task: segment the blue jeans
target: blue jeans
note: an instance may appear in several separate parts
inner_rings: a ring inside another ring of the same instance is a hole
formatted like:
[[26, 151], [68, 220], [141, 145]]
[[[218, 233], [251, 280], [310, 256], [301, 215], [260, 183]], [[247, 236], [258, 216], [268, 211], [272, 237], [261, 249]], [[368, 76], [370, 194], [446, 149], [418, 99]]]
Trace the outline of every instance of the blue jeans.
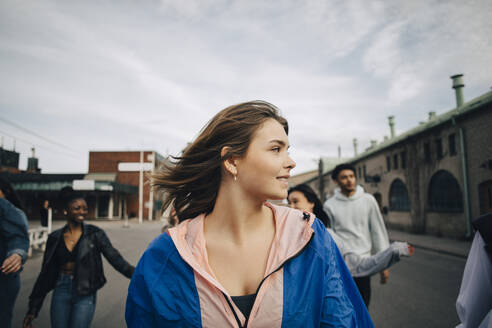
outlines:
[[94, 315], [96, 302], [96, 293], [85, 296], [80, 295], [77, 293], [75, 284], [73, 280], [73, 276], [64, 274], [60, 274], [55, 288], [53, 294], [51, 304], [51, 324], [52, 328], [89, 328]]
[[2, 295], [0, 298], [0, 324], [2, 327], [9, 328], [11, 327], [12, 315], [15, 302], [17, 296], [20, 289], [20, 278], [18, 273], [16, 273], [5, 275], [2, 273], [0, 273], [0, 288]]

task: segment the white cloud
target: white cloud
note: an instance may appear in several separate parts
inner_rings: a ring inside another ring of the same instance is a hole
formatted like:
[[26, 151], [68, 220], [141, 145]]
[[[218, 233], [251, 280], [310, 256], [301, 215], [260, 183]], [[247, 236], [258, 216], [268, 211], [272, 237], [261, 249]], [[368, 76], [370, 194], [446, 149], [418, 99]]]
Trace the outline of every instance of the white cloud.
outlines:
[[[73, 143], [85, 157], [89, 148], [119, 149], [151, 147], [161, 152], [177, 153], [217, 111], [231, 104], [253, 99], [264, 99], [278, 105], [290, 122], [293, 153], [299, 163], [297, 173], [317, 166], [313, 159], [321, 156], [336, 156], [340, 144], [344, 155], [352, 153], [352, 138], [359, 137], [360, 149], [364, 149], [372, 138], [380, 140], [388, 133], [387, 116], [395, 113], [398, 131], [404, 131], [426, 117], [429, 110], [441, 112], [452, 108], [454, 99], [449, 75], [465, 72], [465, 95], [475, 96], [488, 90], [491, 84], [491, 24], [488, 13], [492, 11], [492, 4], [485, 0], [469, 2], [449, 1], [324, 1], [242, 2], [218, 1], [169, 1], [151, 2], [111, 1], [96, 4], [92, 2], [23, 1], [0, 1], [0, 104], [3, 115], [43, 135]], [[39, 155], [46, 171], [73, 171], [85, 167], [86, 163], [60, 162], [59, 154], [41, 151]], [[9, 133], [25, 138], [31, 138], [11, 128]]]

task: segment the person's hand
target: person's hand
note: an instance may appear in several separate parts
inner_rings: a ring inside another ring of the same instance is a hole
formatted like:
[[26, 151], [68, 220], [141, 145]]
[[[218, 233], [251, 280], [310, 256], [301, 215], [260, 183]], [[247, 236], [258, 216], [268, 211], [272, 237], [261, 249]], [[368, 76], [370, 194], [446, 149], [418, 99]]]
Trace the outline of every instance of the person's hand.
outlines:
[[5, 260], [2, 265], [1, 268], [2, 273], [7, 274], [18, 272], [21, 269], [22, 265], [22, 258], [19, 254], [15, 253], [14, 253], [6, 259]]
[[412, 256], [413, 255], [415, 251], [415, 247], [411, 245], [408, 245], [408, 248], [409, 256]]
[[23, 324], [23, 328], [32, 328], [32, 321], [33, 321], [35, 317], [34, 314], [27, 314], [24, 319]]
[[381, 277], [380, 282], [382, 284], [386, 284], [389, 279], [389, 270], [385, 270], [380, 272], [380, 279]]

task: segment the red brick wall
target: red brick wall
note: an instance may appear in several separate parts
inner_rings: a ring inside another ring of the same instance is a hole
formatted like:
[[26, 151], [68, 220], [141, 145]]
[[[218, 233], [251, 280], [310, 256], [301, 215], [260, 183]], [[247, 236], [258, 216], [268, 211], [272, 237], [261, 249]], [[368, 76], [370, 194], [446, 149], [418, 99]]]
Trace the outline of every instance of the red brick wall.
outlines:
[[[117, 173], [116, 182], [123, 184], [131, 185], [139, 187], [139, 172], [118, 172], [118, 164], [128, 162], [140, 162], [140, 151], [91, 151], [89, 154], [89, 173]], [[138, 194], [127, 197], [127, 212], [129, 216], [132, 213], [138, 216]], [[144, 181], [143, 198], [144, 204], [149, 201], [150, 191], [150, 186], [148, 172], [144, 172]], [[147, 160], [152, 151], [144, 151], [144, 162], [150, 163], [151, 161]], [[144, 205], [143, 212], [143, 217], [148, 219], [148, 210]]]

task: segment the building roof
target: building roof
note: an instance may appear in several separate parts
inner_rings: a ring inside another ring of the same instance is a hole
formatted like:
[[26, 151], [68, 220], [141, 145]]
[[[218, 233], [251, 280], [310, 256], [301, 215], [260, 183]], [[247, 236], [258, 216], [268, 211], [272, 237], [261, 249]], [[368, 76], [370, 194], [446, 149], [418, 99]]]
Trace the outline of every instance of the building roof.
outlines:
[[[467, 102], [460, 107], [455, 108], [444, 113], [399, 135], [384, 141], [375, 147], [371, 147], [357, 156], [351, 158], [339, 163], [354, 163], [369, 157], [375, 154], [383, 151], [410, 138], [414, 137], [453, 120], [453, 119], [458, 120], [462, 117], [471, 113], [487, 105], [492, 103], [492, 90], [482, 95]], [[335, 165], [323, 170], [323, 176], [331, 172], [335, 166]], [[303, 182], [305, 183], [313, 181], [317, 177], [311, 177]]]
[[305, 181], [315, 177], [318, 175], [318, 170], [313, 170], [305, 172], [295, 175], [291, 176], [289, 179], [289, 185], [291, 186], [295, 186]]
[[348, 159], [345, 163], [353, 163], [386, 149], [407, 139], [425, 132], [450, 121], [453, 119], [458, 119], [463, 116], [475, 111], [480, 108], [489, 103], [492, 103], [492, 91], [491, 91], [468, 102], [459, 107], [437, 116], [435, 118], [417, 126], [393, 138], [388, 139], [379, 144], [375, 147], [371, 147], [364, 152], [355, 157]]
[[336, 157], [324, 157], [323, 159], [322, 157], [323, 165], [323, 174], [329, 172], [339, 164], [347, 162], [351, 158], [346, 158], [340, 157], [342, 158]]
[[[311, 181], [318, 176], [318, 169], [315, 169], [294, 175], [290, 177], [289, 182], [289, 186], [295, 186], [303, 183], [307, 181]], [[324, 174], [332, 170], [338, 164], [346, 162], [350, 158], [326, 157], [320, 158], [323, 162], [323, 174]]]
[[1, 175], [10, 182], [15, 190], [20, 191], [58, 191], [67, 186], [72, 186], [73, 180], [83, 179], [84, 174], [51, 174], [29, 173], [23, 173], [19, 174], [13, 174]]
[[117, 177], [117, 173], [89, 173], [84, 176], [84, 180], [104, 181], [108, 181], [115, 182]]
[[5, 173], [1, 173], [1, 176], [7, 180], [12, 183], [23, 182], [42, 182], [65, 181], [72, 181], [78, 179], [83, 179], [85, 175], [84, 173], [64, 174], [55, 174], [27, 173], [13, 174]]
[[131, 185], [123, 184], [115, 182], [116, 174], [109, 173], [107, 174], [54, 174], [24, 173], [18, 174], [0, 173], [0, 176], [4, 178], [11, 183], [15, 190], [22, 191], [58, 191], [65, 187], [73, 187], [73, 181], [78, 180], [94, 180], [94, 189], [88, 190], [89, 191], [112, 191], [121, 193], [132, 194], [138, 193], [138, 187]]

